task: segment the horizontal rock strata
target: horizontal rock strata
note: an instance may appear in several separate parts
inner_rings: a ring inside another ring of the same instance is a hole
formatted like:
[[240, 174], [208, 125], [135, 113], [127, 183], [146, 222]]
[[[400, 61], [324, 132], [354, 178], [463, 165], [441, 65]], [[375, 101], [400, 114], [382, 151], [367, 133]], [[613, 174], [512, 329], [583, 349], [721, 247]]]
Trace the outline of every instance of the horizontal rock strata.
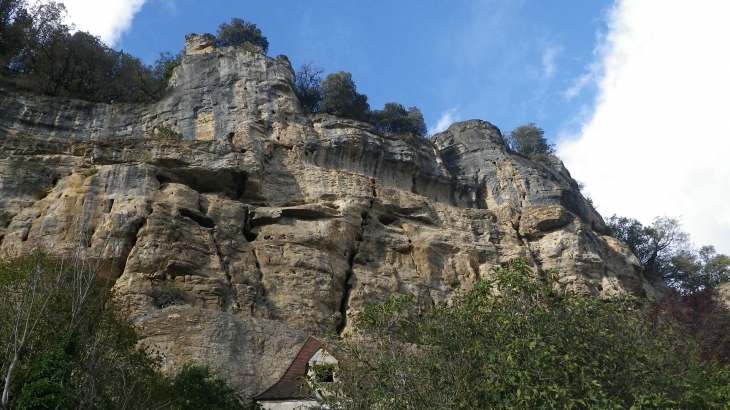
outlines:
[[[639, 262], [622, 244], [604, 234], [605, 225], [559, 160], [539, 164], [508, 150], [497, 127], [480, 120], [461, 122], [430, 138], [382, 132], [367, 124], [326, 115], [304, 116], [292, 88], [294, 74], [286, 57], [272, 58], [231, 48], [199, 47], [202, 38], [190, 35], [182, 65], [175, 70], [167, 97], [151, 105], [97, 104], [0, 91], [0, 254], [13, 257], [40, 246], [61, 253], [82, 251], [96, 263], [133, 314], [144, 338], [173, 370], [188, 360], [207, 361], [222, 369], [242, 395], [251, 397], [278, 379], [307, 335], [347, 330], [349, 318], [368, 305], [398, 294], [414, 294], [423, 307], [446, 302], [502, 263], [521, 256], [542, 271], [555, 268], [561, 285], [569, 291], [603, 297], [653, 292], [642, 276]], [[173, 304], [161, 303], [159, 295], [173, 288], [181, 291]]]

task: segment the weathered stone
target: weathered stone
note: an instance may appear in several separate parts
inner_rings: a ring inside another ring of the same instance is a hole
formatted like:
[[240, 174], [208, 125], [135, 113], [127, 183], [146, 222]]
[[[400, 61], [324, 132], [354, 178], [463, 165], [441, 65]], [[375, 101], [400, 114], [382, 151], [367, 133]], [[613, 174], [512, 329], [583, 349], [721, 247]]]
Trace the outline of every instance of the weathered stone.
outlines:
[[561, 206], [543, 206], [539, 207], [524, 207], [520, 220], [519, 234], [530, 239], [536, 239], [544, 232], [563, 227], [572, 221], [572, 215]]
[[[562, 286], [574, 292], [602, 297], [651, 294], [654, 290], [642, 277], [640, 264], [622, 244], [605, 235], [603, 219], [581, 195], [573, 178], [557, 159], [548, 164], [537, 163], [508, 150], [498, 129], [487, 122], [473, 120], [455, 124], [432, 139], [380, 131], [367, 124], [326, 115], [304, 116], [291, 86], [295, 77], [287, 60], [229, 48], [218, 50], [208, 36], [188, 36], [182, 64], [174, 71], [168, 95], [158, 103], [146, 105], [105, 105], [0, 90], [0, 254], [13, 256], [40, 246], [60, 253], [81, 251], [96, 262], [134, 316], [145, 344], [154, 345], [170, 370], [191, 359], [208, 361], [229, 376], [241, 393], [249, 397], [279, 377], [306, 335], [348, 330], [351, 317], [366, 306], [397, 294], [414, 294], [423, 307], [446, 302], [492, 272], [492, 268], [519, 256], [541, 270], [556, 269]], [[166, 283], [182, 290], [184, 306], [158, 307], [149, 290]]]

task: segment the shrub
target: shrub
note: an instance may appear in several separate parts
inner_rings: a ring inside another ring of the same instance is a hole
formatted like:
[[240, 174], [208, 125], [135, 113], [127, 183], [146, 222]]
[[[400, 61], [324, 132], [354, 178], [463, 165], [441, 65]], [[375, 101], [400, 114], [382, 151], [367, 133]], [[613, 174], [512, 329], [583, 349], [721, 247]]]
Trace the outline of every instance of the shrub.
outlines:
[[407, 111], [400, 103], [386, 103], [383, 110], [375, 110], [372, 114], [372, 121], [376, 127], [382, 130], [390, 132], [410, 132], [421, 136], [425, 136], [427, 132], [427, 128], [422, 115], [419, 109], [415, 107], [410, 107]]
[[185, 293], [178, 287], [172, 283], [167, 281], [163, 281], [158, 284], [154, 284], [151, 288], [146, 290], [145, 294], [153, 299], [155, 305], [159, 308], [163, 308], [174, 305], [179, 305], [183, 303], [185, 299]]
[[472, 290], [454, 299], [450, 306], [438, 305], [424, 312], [415, 304], [412, 296], [394, 298], [381, 305], [370, 306], [355, 318], [356, 333], [343, 339], [338, 349], [347, 360], [342, 362], [334, 383], [313, 388], [325, 388], [334, 393], [320, 399], [329, 408], [365, 409], [478, 408], [502, 409], [513, 408], [689, 408], [722, 408], [730, 398], [730, 370], [713, 360], [702, 361], [696, 341], [685, 332], [683, 324], [662, 313], [658, 316], [641, 301], [630, 298], [605, 301], [563, 293], [551, 275], [539, 276], [522, 260], [494, 270], [493, 279], [479, 281]]
[[320, 91], [323, 97], [319, 104], [319, 111], [334, 115], [339, 117], [364, 121], [369, 120], [369, 106], [366, 95], [357, 93], [357, 89], [350, 73], [341, 71], [327, 75], [321, 84]]
[[322, 81], [322, 74], [325, 70], [315, 66], [311, 60], [302, 64], [295, 74], [294, 91], [300, 103], [302, 110], [306, 113], [314, 113], [318, 111], [319, 104], [323, 97], [320, 88]]
[[544, 137], [544, 130], [538, 127], [533, 123], [520, 126], [511, 131], [505, 138], [507, 145], [514, 151], [522, 155], [530, 157], [534, 156], [539, 157], [540, 154], [554, 155], [554, 145], [548, 142]]
[[236, 46], [242, 46], [247, 43], [260, 47], [264, 55], [268, 52], [269, 44], [266, 37], [262, 35], [261, 30], [257, 28], [255, 24], [238, 18], [232, 18], [230, 24], [224, 22], [220, 25], [216, 35], [216, 43], [219, 47]]
[[[0, 61], [18, 74], [16, 85], [30, 91], [48, 95], [82, 99], [87, 101], [108, 103], [153, 101], [159, 98], [163, 89], [153, 74], [153, 69], [131, 55], [108, 47], [97, 37], [82, 31], [74, 31], [73, 27], [65, 24], [66, 11], [63, 4], [52, 1], [31, 3], [11, 0], [0, 3], [0, 37], [9, 43], [0, 45]], [[9, 14], [3, 9], [7, 6], [11, 8]]]
[[218, 410], [241, 409], [242, 407], [234, 392], [223, 379], [217, 377], [208, 366], [195, 365], [188, 363], [177, 373], [171, 381], [170, 392], [170, 399], [173, 409], [182, 410], [214, 409]]
[[96, 280], [97, 276], [81, 259], [67, 260], [53, 258], [41, 252], [19, 258], [0, 260], [0, 347], [0, 375], [3, 391], [0, 408], [35, 409], [117, 409], [132, 408], [139, 409], [166, 408], [177, 409], [212, 408], [229, 409], [242, 407], [226, 382], [212, 373], [208, 367], [187, 365], [174, 377], [168, 378], [161, 373], [158, 362], [138, 347], [138, 340], [134, 325], [126, 318], [126, 313], [111, 297], [111, 292]]
[[182, 60], [182, 54], [180, 53], [174, 55], [169, 52], [161, 53], [159, 57], [155, 62], [153, 66], [153, 73], [155, 78], [157, 78], [160, 83], [160, 87], [163, 89], [167, 88], [175, 68], [181, 64]]

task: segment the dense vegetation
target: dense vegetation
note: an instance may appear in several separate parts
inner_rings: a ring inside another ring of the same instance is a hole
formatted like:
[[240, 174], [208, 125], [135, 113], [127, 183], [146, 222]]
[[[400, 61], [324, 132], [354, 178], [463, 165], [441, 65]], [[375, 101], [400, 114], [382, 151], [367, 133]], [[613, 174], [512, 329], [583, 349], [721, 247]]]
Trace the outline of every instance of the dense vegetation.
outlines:
[[[642, 301], [630, 298], [606, 302], [565, 293], [549, 271], [540, 277], [523, 261], [511, 262], [448, 305], [420, 312], [411, 296], [400, 297], [366, 309], [355, 320], [356, 335], [343, 339], [338, 347], [345, 358], [334, 383], [314, 387], [332, 394], [314, 395], [331, 408], [636, 408], [723, 408], [730, 400], [730, 313], [715, 297], [714, 288], [730, 279], [730, 257], [717, 253], [711, 245], [694, 250], [676, 218], [660, 217], [647, 227], [633, 219], [613, 215], [607, 222], [612, 235], [626, 244], [639, 259], [648, 278], [659, 278], [671, 287], [660, 301]], [[232, 390], [205, 366], [190, 364], [169, 378], [159, 371], [159, 361], [137, 347], [137, 333], [90, 268], [81, 261], [61, 261], [40, 253], [0, 263], [0, 409], [240, 408]], [[160, 98], [182, 56], [164, 52], [151, 67], [125, 52], [114, 50], [89, 33], [77, 31], [64, 23], [65, 9], [61, 3], [0, 0], [0, 81], [37, 93], [108, 103], [153, 101]], [[310, 62], [296, 70], [294, 89], [304, 112], [329, 114], [371, 123], [379, 130], [427, 135], [426, 125], [419, 109], [389, 102], [380, 110], [371, 109], [366, 95], [359, 93], [351, 74], [343, 71], [326, 75]], [[543, 162], [554, 156], [554, 146], [544, 138], [544, 131], [532, 123], [516, 128], [504, 137], [512, 152]], [[255, 24], [236, 18], [219, 26], [216, 44], [268, 53], [269, 42]], [[174, 303], [175, 289], [156, 288], [155, 301], [162, 307]]]
[[96, 102], [147, 102], [159, 98], [166, 86], [165, 77], [153, 67], [144, 65], [140, 60], [128, 54], [108, 47], [98, 38], [86, 32], [78, 31], [64, 23], [66, 12], [63, 4], [52, 2], [29, 2], [25, 0], [0, 0], [0, 66], [15, 74], [7, 83], [30, 91], [48, 95], [75, 98]]
[[422, 136], [426, 136], [427, 130], [422, 114], [418, 108], [412, 106], [406, 110], [404, 106], [395, 102], [386, 103], [382, 110], [371, 110], [366, 95], [358, 93], [351, 74], [343, 71], [329, 74], [323, 80], [321, 76], [324, 70], [314, 66], [312, 62], [304, 62], [296, 72], [294, 88], [303, 110], [309, 113], [325, 113], [335, 115], [339, 117], [368, 122], [381, 130], [391, 132], [408, 132]]
[[[97, 37], [82, 31], [75, 31], [73, 26], [65, 25], [66, 10], [62, 3], [50, 2], [31, 2], [27, 0], [0, 0], [0, 78], [5, 84], [29, 91], [47, 95], [74, 98], [94, 102], [112, 103], [131, 102], [148, 102], [157, 100], [163, 95], [175, 67], [181, 63], [181, 54], [161, 53], [159, 59], [152, 65], [145, 65], [137, 58], [107, 46]], [[255, 24], [234, 17], [230, 23], [221, 24], [217, 32], [217, 46], [234, 46], [264, 53], [268, 51], [268, 41]]]
[[713, 246], [704, 246], [697, 250], [692, 247], [688, 234], [682, 231], [680, 222], [677, 218], [665, 217], [657, 217], [650, 226], [644, 226], [635, 219], [614, 215], [606, 221], [611, 235], [623, 242], [641, 262], [646, 277], [656, 278], [684, 293], [694, 293], [705, 290], [711, 290], [721, 283], [730, 281], [730, 256], [718, 254]]
[[[181, 63], [181, 54], [161, 53], [159, 59], [151, 66], [143, 64], [139, 59], [121, 51], [117, 51], [104, 44], [99, 38], [65, 24], [66, 11], [62, 3], [51, 1], [42, 3], [25, 0], [0, 0], [0, 80], [7, 85], [46, 95], [66, 97], [104, 103], [147, 102], [158, 100], [163, 95], [175, 67]], [[383, 109], [371, 111], [366, 95], [358, 93], [350, 73], [342, 72], [333, 73], [322, 79], [323, 70], [316, 68], [310, 63], [305, 63], [296, 74], [294, 89], [304, 111], [309, 113], [320, 112], [371, 123], [381, 130], [392, 132], [410, 132], [424, 136], [427, 131], [421, 112], [414, 106], [406, 110], [401, 104], [387, 103]], [[234, 17], [230, 22], [221, 24], [216, 32], [216, 45], [223, 47], [239, 47], [245, 50], [266, 54], [270, 45], [256, 24]]]
[[367, 307], [355, 320], [355, 335], [343, 339], [338, 347], [345, 360], [341, 365], [334, 383], [315, 383], [312, 395], [331, 408], [364, 409], [516, 409], [592, 408], [611, 409], [690, 408], [700, 409], [721, 408], [730, 402], [730, 369], [727, 365], [728, 339], [726, 329], [711, 342], [695, 331], [700, 320], [721, 318], [723, 326], [728, 324], [728, 311], [709, 297], [703, 300], [712, 307], [699, 308], [677, 294], [663, 302], [648, 302], [630, 298], [608, 301], [572, 295], [561, 290], [551, 271], [540, 277], [523, 261], [518, 260], [494, 271], [491, 279], [481, 281], [470, 291], [456, 298], [450, 306], [436, 306], [426, 311], [419, 311], [412, 296], [393, 298], [381, 305]]
[[247, 43], [260, 48], [263, 54], [267, 54], [269, 45], [267, 38], [262, 34], [261, 30], [257, 28], [255, 24], [238, 18], [233, 18], [230, 24], [226, 23], [221, 24], [216, 34], [216, 44], [221, 47], [236, 46], [243, 46]]
[[205, 365], [188, 364], [176, 375], [168, 377], [159, 372], [159, 361], [137, 346], [137, 335], [133, 326], [125, 317], [124, 310], [112, 299], [109, 291], [89, 267], [79, 260], [66, 261], [53, 258], [40, 252], [22, 258], [0, 261], [0, 380], [3, 386], [0, 408], [5, 410], [60, 409], [196, 409], [204, 408], [233, 409], [242, 407], [230, 388]]

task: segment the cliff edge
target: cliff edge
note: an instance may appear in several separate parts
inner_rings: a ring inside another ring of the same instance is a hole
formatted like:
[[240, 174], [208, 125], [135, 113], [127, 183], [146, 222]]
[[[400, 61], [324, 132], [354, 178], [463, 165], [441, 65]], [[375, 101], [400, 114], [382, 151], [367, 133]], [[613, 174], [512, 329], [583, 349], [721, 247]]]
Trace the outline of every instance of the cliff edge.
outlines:
[[[120, 299], [131, 308], [145, 344], [153, 345], [171, 370], [191, 359], [206, 362], [219, 369], [242, 395], [250, 397], [277, 381], [308, 335], [347, 330], [348, 318], [368, 304], [379, 302], [394, 294], [414, 294], [422, 306], [448, 302], [461, 289], [467, 289], [501, 263], [521, 256], [542, 271], [556, 268], [561, 286], [570, 291], [601, 297], [650, 294], [654, 291], [644, 280], [638, 260], [621, 243], [604, 234], [605, 225], [559, 160], [539, 164], [508, 150], [498, 128], [479, 120], [457, 123], [431, 138], [382, 132], [365, 123], [324, 115], [304, 116], [292, 88], [294, 74], [286, 56], [274, 58], [231, 48], [217, 49], [207, 36], [189, 35], [182, 64], [175, 70], [167, 97], [150, 105], [98, 104], [0, 90], [0, 256], [14, 256], [42, 247], [60, 253], [81, 251], [97, 263]], [[153, 296], [174, 286], [182, 296], [168, 307]]]

